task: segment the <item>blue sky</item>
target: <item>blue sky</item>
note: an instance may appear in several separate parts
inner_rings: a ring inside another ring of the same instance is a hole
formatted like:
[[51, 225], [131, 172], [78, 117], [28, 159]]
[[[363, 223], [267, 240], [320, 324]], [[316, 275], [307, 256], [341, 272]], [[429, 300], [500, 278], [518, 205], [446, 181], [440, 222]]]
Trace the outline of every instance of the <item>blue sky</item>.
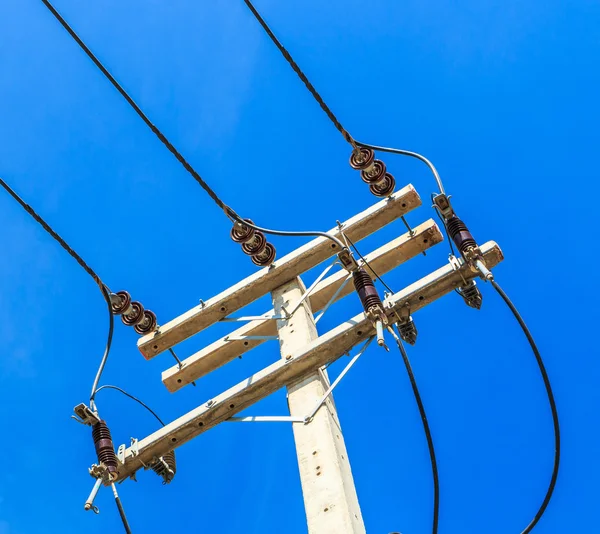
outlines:
[[[598, 532], [597, 502], [600, 354], [591, 337], [598, 315], [593, 298], [599, 294], [593, 186], [600, 177], [594, 159], [597, 148], [600, 5], [594, 1], [375, 1], [283, 2], [260, 0], [256, 4], [350, 132], [360, 140], [420, 151], [435, 162], [459, 212], [480, 242], [496, 239], [507, 256], [495, 274], [521, 310], [540, 346], [555, 390], [563, 432], [563, 459], [555, 496], [535, 533]], [[137, 117], [37, 0], [6, 0], [0, 4], [0, 174], [84, 256], [112, 289], [125, 289], [157, 313], [163, 323], [255, 271], [255, 267], [228, 238], [230, 223]], [[138, 102], [230, 205], [261, 224], [286, 229], [327, 229], [376, 202], [347, 161], [350, 150], [240, 1], [194, 2], [146, 0], [87, 2], [56, 0], [56, 6]], [[0, 375], [3, 468], [0, 472], [0, 534], [119, 532], [120, 522], [109, 490], [99, 495], [100, 516], [83, 512], [83, 504], [93, 484], [86, 468], [95, 460], [90, 431], [69, 419], [73, 406], [86, 400], [106, 338], [105, 308], [94, 282], [7, 195], [1, 194], [0, 213], [4, 252], [0, 258], [0, 333], [4, 347]], [[483, 287], [484, 307], [477, 313], [452, 294], [415, 314], [421, 338], [410, 354], [436, 442], [441, 482], [440, 532], [503, 534], [522, 531], [537, 509], [550, 476], [553, 448], [551, 418], [539, 372], [522, 333], [491, 287]], [[151, 472], [119, 487], [134, 532], [155, 532], [171, 527], [210, 533], [304, 533], [306, 529], [291, 429], [286, 425], [223, 425], [178, 449], [178, 477], [165, 488]], [[372, 348], [340, 385], [336, 399], [368, 532], [416, 534], [430, 532], [432, 483], [426, 446], [414, 400], [399, 355]], [[166, 354], [146, 363], [137, 350], [135, 332], [118, 324], [104, 382], [119, 385], [149, 403], [164, 419], [172, 420], [278, 358], [277, 346], [269, 343], [176, 394], [167, 393], [159, 373], [173, 364]], [[118, 445], [156, 430], [152, 417], [120, 394], [103, 390], [97, 401]], [[433, 216], [426, 200], [435, 188], [427, 169], [416, 161], [385, 155], [384, 159], [400, 186], [412, 182], [426, 201], [407, 218], [415, 225]], [[446, 263], [447, 247], [441, 244], [385, 277], [394, 288], [402, 288]], [[318, 324], [321, 334], [361, 310], [357, 297], [346, 297]], [[177, 348], [182, 358], [218, 338], [226, 330], [218, 325]], [[252, 414], [283, 414], [287, 406], [283, 390], [253, 408]], [[405, 231], [398, 221], [361, 244], [367, 252]], [[297, 247], [303, 240], [274, 238], [279, 257]], [[258, 313], [268, 308], [267, 298], [248, 308]]]

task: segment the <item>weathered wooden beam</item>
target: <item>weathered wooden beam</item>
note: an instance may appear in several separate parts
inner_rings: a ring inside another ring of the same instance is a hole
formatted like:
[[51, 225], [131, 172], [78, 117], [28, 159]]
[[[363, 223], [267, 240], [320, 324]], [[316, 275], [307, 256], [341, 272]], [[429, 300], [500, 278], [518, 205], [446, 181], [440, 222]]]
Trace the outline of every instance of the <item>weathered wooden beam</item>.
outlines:
[[[246, 324], [229, 335], [213, 343], [182, 361], [182, 368], [176, 365], [164, 371], [162, 375], [163, 382], [169, 391], [174, 392], [231, 361], [265, 341], [258, 339], [238, 339], [250, 336], [273, 336], [278, 334], [274, 320], [255, 320]], [[412, 236], [407, 232], [366, 256], [367, 261], [376, 272], [381, 275], [393, 269], [443, 240], [443, 237], [436, 223], [431, 219], [414, 228]], [[335, 294], [343, 283], [348, 274], [344, 269], [323, 280], [315, 287], [309, 297], [311, 309], [316, 312], [322, 309]], [[353, 285], [350, 280], [337, 295], [336, 301], [353, 292]], [[273, 310], [262, 315], [273, 315]], [[376, 277], [370, 272], [372, 279]]]
[[[326, 260], [339, 251], [335, 243], [323, 237], [319, 237], [274, 262], [271, 266], [262, 269], [212, 298], [160, 327], [155, 333], [149, 334], [139, 339], [137, 346], [146, 359], [150, 359], [206, 328], [226, 316], [247, 305], [293, 278]], [[409, 185], [345, 222], [342, 229], [354, 243], [362, 239], [421, 205], [421, 200], [413, 186]], [[337, 227], [327, 232], [336, 237], [340, 237], [340, 231]]]
[[[373, 326], [361, 313], [323, 335], [296, 352], [260, 371], [199, 407], [189, 412], [138, 442], [135, 448], [126, 448], [123, 464], [119, 465], [118, 479], [121, 480], [133, 474], [150, 461], [183, 444], [257, 402], [286, 385], [304, 377], [316, 369], [333, 361], [373, 333]], [[469, 280], [477, 276], [465, 264], [458, 271], [448, 264], [386, 299], [385, 306], [390, 316], [408, 303], [412, 312], [416, 311], [451, 291], [462, 284], [463, 279]], [[489, 242], [481, 247], [487, 265], [490, 269], [504, 259], [497, 243]]]

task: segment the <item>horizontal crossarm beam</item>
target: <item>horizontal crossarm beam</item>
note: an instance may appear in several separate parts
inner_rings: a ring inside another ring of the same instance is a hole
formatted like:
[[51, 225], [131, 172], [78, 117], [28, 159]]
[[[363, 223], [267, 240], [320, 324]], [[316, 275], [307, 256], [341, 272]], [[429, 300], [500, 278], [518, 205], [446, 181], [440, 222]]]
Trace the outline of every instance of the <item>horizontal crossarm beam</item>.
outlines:
[[[169, 451], [191, 440], [207, 430], [228, 419], [286, 385], [298, 380], [317, 369], [337, 359], [357, 343], [373, 334], [374, 329], [370, 321], [361, 313], [316, 339], [300, 350], [260, 371], [199, 407], [189, 412], [145, 438], [137, 442], [135, 447], [126, 448], [123, 464], [119, 464], [118, 481], [128, 477], [146, 464]], [[386, 299], [385, 305], [390, 317], [408, 302], [413, 312], [441, 297], [462, 284], [464, 279], [468, 280], [478, 276], [464, 264], [457, 270], [448, 264]], [[492, 268], [504, 258], [496, 242], [488, 242], [481, 247], [487, 267]]]
[[[338, 252], [339, 247], [327, 238], [319, 237], [274, 262], [271, 266], [264, 268], [189, 311], [161, 326], [158, 330], [139, 339], [137, 346], [146, 359], [150, 359], [188, 338], [266, 294], [290, 280], [326, 260]], [[362, 239], [421, 205], [421, 200], [413, 186], [409, 185], [345, 222], [342, 229], [354, 243]], [[339, 237], [341, 231], [336, 227], [327, 233]]]
[[[261, 336], [277, 336], [276, 323], [272, 320], [254, 320], [233, 332], [228, 336], [211, 344], [182, 361], [182, 366], [176, 365], [163, 372], [162, 379], [169, 391], [174, 392], [231, 361], [267, 340], [255, 338]], [[365, 256], [369, 264], [380, 275], [386, 273], [443, 240], [443, 236], [435, 222], [431, 219], [413, 229], [413, 234], [406, 233]], [[309, 296], [311, 309], [316, 312], [322, 309], [335, 294], [343, 283], [348, 273], [343, 269], [319, 282]], [[354, 291], [351, 281], [337, 294], [336, 301]], [[273, 315], [273, 310], [262, 315]], [[367, 269], [372, 278], [376, 278], [374, 274]]]

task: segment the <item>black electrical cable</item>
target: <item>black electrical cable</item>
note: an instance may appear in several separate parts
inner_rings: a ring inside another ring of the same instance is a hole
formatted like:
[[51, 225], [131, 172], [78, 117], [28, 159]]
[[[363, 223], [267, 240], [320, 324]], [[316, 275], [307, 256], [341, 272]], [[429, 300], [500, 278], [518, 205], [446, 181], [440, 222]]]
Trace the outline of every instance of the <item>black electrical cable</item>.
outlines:
[[353, 242], [348, 236], [344, 234], [344, 237], [348, 242], [354, 250], [359, 257], [369, 269], [388, 291], [392, 294], [394, 294], [394, 292], [390, 287], [378, 274], [371, 266], [364, 256], [360, 252], [356, 246]]
[[555, 441], [555, 450], [552, 474], [546, 494], [537, 512], [532, 520], [521, 534], [526, 534], [530, 533], [543, 515], [551, 499], [556, 483], [558, 475], [560, 462], [560, 449], [561, 445], [560, 430], [558, 412], [551, 385], [543, 360], [535, 342], [524, 320], [508, 296], [502, 289], [495, 280], [490, 280], [493, 286], [509, 308], [518, 322], [528, 340], [538, 365], [544, 383], [552, 415]]
[[132, 534], [132, 532], [124, 511], [120, 498], [117, 493], [114, 483], [110, 485], [112, 486], [113, 492], [118, 509], [126, 534]]
[[429, 452], [433, 478], [434, 499], [433, 512], [433, 518], [432, 533], [437, 534], [438, 530], [439, 514], [439, 477], [433, 440], [426, 413], [415, 378], [411, 364], [405, 349], [399, 337], [394, 336], [404, 362], [421, 418]]
[[198, 183], [210, 197], [225, 214], [236, 221], [252, 228], [271, 235], [306, 237], [320, 236], [331, 240], [343, 250], [343, 244], [333, 236], [325, 232], [315, 231], [281, 231], [269, 229], [255, 225], [243, 219], [230, 207], [224, 203], [216, 193], [159, 129], [152, 123], [148, 117], [121, 85], [112, 75], [66, 21], [48, 0], [41, 0], [51, 13], [104, 75], [123, 97], [137, 114], [162, 143], [181, 164], [185, 169]]
[[84, 261], [82, 257], [75, 252], [57, 232], [53, 230], [47, 222], [30, 206], [0, 177], [0, 184], [25, 210], [29, 214], [35, 219], [54, 240], [58, 242], [61, 246], [90, 276], [98, 286], [108, 307], [109, 319], [109, 327], [107, 339], [103, 356], [91, 390], [90, 401], [93, 407], [95, 392], [99, 381], [107, 361], [111, 346], [114, 326], [114, 321], [110, 296], [110, 290], [102, 281], [95, 271]]
[[418, 159], [426, 164], [432, 172], [437, 183], [440, 193], [445, 194], [443, 184], [436, 168], [429, 159], [415, 152], [401, 149], [384, 147], [372, 145], [355, 140], [343, 126], [327, 105], [322, 97], [312, 84], [288, 51], [277, 38], [269, 26], [254, 6], [250, 0], [244, 0], [245, 3], [264, 30], [282, 54], [290, 66], [298, 76], [337, 129], [348, 143], [355, 149], [359, 147], [369, 148], [373, 150], [407, 156]]
[[342, 135], [347, 142], [356, 148], [357, 144], [350, 134], [343, 126], [327, 105], [321, 96], [295, 61], [278, 39], [252, 3], [250, 0], [244, 0], [247, 6], [281, 53], [315, 99], [337, 129]]
[[121, 388], [113, 385], [103, 385], [96, 389], [95, 393], [97, 393], [104, 389], [112, 389], [118, 391], [124, 395], [137, 402], [147, 410], [157, 419], [161, 426], [165, 426], [165, 423], [163, 421], [151, 408], [138, 398], [132, 395]]
[[[439, 477], [434, 445], [426, 413], [414, 375], [411, 364], [405, 349], [399, 337], [392, 331], [395, 340], [402, 356], [421, 418], [427, 442], [429, 452], [432, 471], [434, 491], [434, 498], [433, 521], [432, 533], [437, 534], [438, 530], [439, 514]], [[350, 239], [345, 237], [357, 254], [392, 295], [395, 292], [390, 288], [370, 265], [368, 261], [364, 258]]]

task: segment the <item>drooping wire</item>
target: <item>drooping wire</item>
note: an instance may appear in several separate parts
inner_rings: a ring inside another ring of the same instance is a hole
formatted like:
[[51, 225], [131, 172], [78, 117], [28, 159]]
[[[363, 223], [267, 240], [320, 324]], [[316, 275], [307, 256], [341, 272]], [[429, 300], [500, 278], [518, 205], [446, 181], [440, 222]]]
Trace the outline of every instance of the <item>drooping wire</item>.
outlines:
[[54, 240], [58, 242], [65, 251], [85, 270], [98, 286], [108, 307], [109, 319], [109, 326], [107, 340], [103, 356], [91, 390], [90, 401], [91, 407], [93, 410], [94, 402], [95, 392], [104, 369], [109, 355], [112, 341], [114, 326], [114, 320], [110, 298], [110, 290], [102, 281], [99, 276], [83, 259], [80, 255], [75, 252], [57, 232], [53, 230], [47, 222], [29, 205], [0, 177], [0, 184], [24, 209]]
[[515, 306], [507, 295], [495, 280], [491, 280], [492, 285], [510, 309], [519, 324], [529, 343], [533, 352], [543, 380], [547, 395], [552, 415], [555, 443], [555, 450], [552, 474], [546, 494], [537, 512], [532, 520], [521, 534], [526, 534], [530, 533], [543, 515], [551, 499], [556, 483], [559, 471], [561, 442], [558, 412], [551, 385], [543, 360], [531, 333], [522, 317]]
[[396, 342], [402, 357], [411, 385], [421, 418], [429, 452], [432, 471], [434, 496], [433, 513], [432, 533], [437, 534], [438, 530], [439, 514], [439, 476], [435, 451], [434, 444], [426, 413], [415, 378], [411, 363], [401, 340], [390, 326], [389, 330], [392, 334]]
[[118, 391], [124, 395], [128, 397], [138, 403], [151, 413], [158, 421], [162, 425], [160, 426], [165, 426], [165, 424], [161, 418], [146, 404], [138, 398], [132, 395], [121, 388], [116, 386], [107, 384], [108, 385], [103, 385], [96, 389], [95, 393], [97, 393], [104, 389], [112, 389]]
[[[439, 477], [434, 445], [426, 413], [415, 378], [410, 361], [401, 340], [390, 326], [388, 329], [396, 341], [404, 362], [418, 408], [427, 442], [430, 458], [433, 479], [434, 493], [433, 522], [432, 533], [437, 534], [438, 530], [439, 514]], [[344, 236], [364, 263], [392, 295], [394, 292], [377, 273], [348, 237]]]
[[401, 155], [415, 158], [425, 163], [431, 171], [437, 183], [440, 193], [445, 194], [445, 190], [440, 176], [437, 170], [430, 160], [424, 156], [415, 152], [396, 148], [382, 147], [361, 142], [353, 138], [349, 132], [342, 126], [340, 122], [325, 102], [323, 98], [315, 88], [288, 51], [282, 44], [250, 0], [244, 0], [245, 3], [264, 30], [306, 87], [334, 125], [355, 151], [359, 147], [369, 148], [373, 150]]
[[258, 226], [245, 220], [226, 204], [222, 200], [162, 132], [158, 127], [153, 124], [144, 112], [113, 76], [48, 0], [41, 0], [56, 19], [103, 74], [162, 143], [181, 164], [185, 169], [197, 182], [215, 203], [218, 207], [222, 209], [229, 218], [252, 228], [268, 234], [283, 236], [310, 237], [316, 236], [324, 237], [332, 241], [343, 250], [343, 245], [338, 239], [325, 232], [315, 231], [279, 231]]

